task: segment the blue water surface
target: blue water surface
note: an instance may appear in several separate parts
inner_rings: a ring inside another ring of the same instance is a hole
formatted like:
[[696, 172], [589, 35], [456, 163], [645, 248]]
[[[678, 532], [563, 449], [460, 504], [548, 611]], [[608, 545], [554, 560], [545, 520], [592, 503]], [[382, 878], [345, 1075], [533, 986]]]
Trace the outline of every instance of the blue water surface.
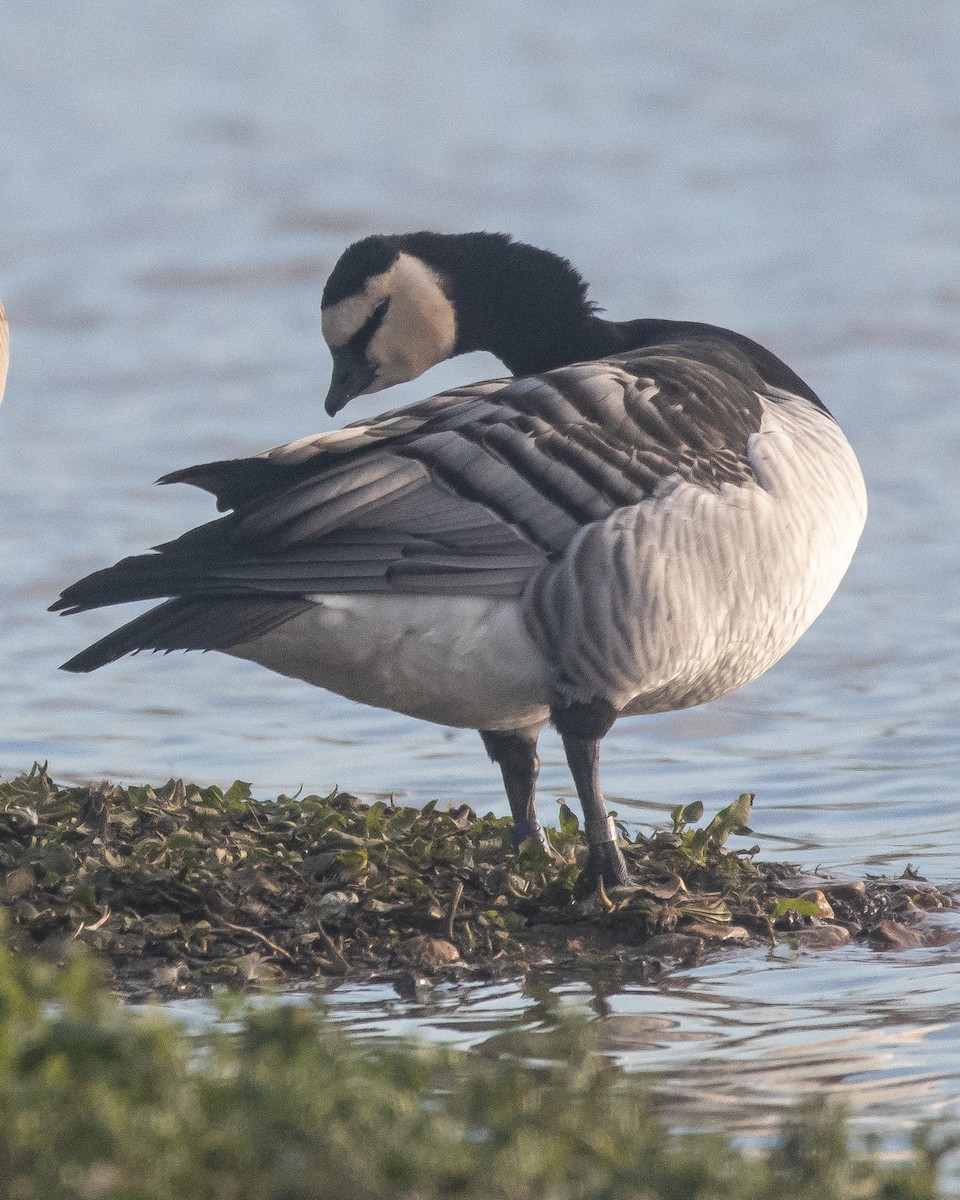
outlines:
[[[676, 802], [701, 799], [711, 808], [754, 790], [756, 837], [766, 852], [850, 874], [900, 872], [909, 862], [940, 884], [960, 881], [960, 588], [960, 88], [960, 10], [952, 0], [880, 0], [866, 7], [829, 0], [680, 0], [443, 4], [429, 0], [261, 0], [221, 6], [66, 0], [6, 5], [0, 47], [0, 290], [11, 316], [13, 361], [0, 424], [0, 769], [5, 777], [45, 758], [58, 779], [251, 781], [257, 796], [332, 788], [505, 809], [498, 779], [476, 737], [365, 708], [218, 655], [139, 657], [80, 678], [56, 666], [116, 622], [111, 612], [60, 620], [44, 612], [64, 584], [211, 516], [210, 498], [185, 488], [153, 490], [151, 480], [178, 466], [250, 452], [333, 426], [321, 409], [330, 365], [319, 334], [318, 303], [325, 275], [347, 242], [374, 231], [500, 229], [570, 256], [613, 318], [653, 315], [714, 321], [753, 335], [787, 359], [821, 394], [857, 447], [871, 491], [871, 518], [854, 566], [829, 610], [781, 665], [736, 696], [698, 710], [621, 722], [605, 743], [603, 779], [621, 817], [649, 828]], [[668, 989], [627, 988], [601, 1005], [613, 1047], [634, 1067], [667, 1070], [662, 1090], [696, 1120], [739, 1129], [797, 1094], [835, 1094], [881, 1132], [952, 1109], [960, 1090], [960, 955], [950, 946], [884, 957], [867, 951], [744, 953], [681, 974]], [[469, 1041], [477, 1012], [484, 1037], [521, 1019], [535, 1001], [518, 988], [452, 990], [425, 1011], [370, 992], [341, 998], [344, 1017]], [[448, 362], [414, 383], [352, 406], [346, 420], [502, 370], [488, 355]], [[544, 736], [543, 807], [548, 820], [570, 783], [555, 736]], [[587, 984], [572, 984], [572, 1003], [597, 1004]]]

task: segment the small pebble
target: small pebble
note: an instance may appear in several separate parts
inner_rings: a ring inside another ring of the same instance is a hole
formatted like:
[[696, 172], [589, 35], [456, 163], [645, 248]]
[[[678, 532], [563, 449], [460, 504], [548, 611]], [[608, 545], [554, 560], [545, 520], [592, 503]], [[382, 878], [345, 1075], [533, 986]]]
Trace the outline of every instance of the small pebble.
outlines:
[[824, 883], [822, 889], [829, 899], [848, 904], [861, 905], [866, 898], [867, 892], [865, 883], [860, 880]]
[[459, 961], [460, 955], [456, 947], [450, 942], [444, 939], [434, 938], [426, 934], [409, 939], [401, 945], [400, 950], [403, 957], [414, 965], [426, 970], [435, 970]]
[[701, 938], [689, 935], [689, 933], [667, 933], [657, 935], [644, 942], [642, 950], [644, 955], [657, 960], [686, 963], [695, 961], [703, 949], [703, 942]]
[[818, 889], [803, 892], [801, 898], [816, 905], [818, 910], [818, 916], [822, 919], [833, 919], [835, 914], [833, 909], [823, 891]]
[[336, 923], [360, 903], [357, 893], [350, 891], [331, 891], [322, 896], [315, 904], [315, 911], [320, 920], [325, 922]]
[[692, 923], [684, 926], [684, 933], [709, 940], [722, 941], [748, 941], [751, 935], [745, 927], [731, 924]]
[[16, 868], [8, 873], [5, 880], [5, 892], [8, 897], [13, 898], [30, 891], [36, 883], [34, 872], [28, 865]]
[[790, 940], [795, 941], [806, 948], [825, 949], [833, 949], [849, 943], [851, 939], [850, 931], [843, 926], [821, 926], [799, 928], [790, 934]]
[[892, 949], [901, 950], [917, 948], [924, 944], [924, 939], [920, 933], [897, 921], [890, 919], [885, 919], [870, 931], [869, 938], [870, 944], [876, 949]]

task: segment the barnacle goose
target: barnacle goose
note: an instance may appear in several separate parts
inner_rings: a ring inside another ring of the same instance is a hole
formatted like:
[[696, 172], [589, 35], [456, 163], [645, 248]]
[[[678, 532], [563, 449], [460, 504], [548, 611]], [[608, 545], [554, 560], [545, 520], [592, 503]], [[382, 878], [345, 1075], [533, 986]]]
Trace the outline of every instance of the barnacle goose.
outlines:
[[740, 334], [703, 324], [652, 319], [617, 322], [602, 319], [586, 297], [587, 285], [565, 259], [497, 234], [423, 234], [368, 237], [346, 249], [323, 289], [322, 328], [334, 360], [326, 411], [334, 415], [351, 399], [411, 379], [445, 358], [482, 347], [498, 356], [514, 376], [465, 387], [246, 459], [208, 463], [163, 477], [207, 489], [230, 514], [70, 586], [52, 608], [69, 612], [147, 598], [168, 599], [66, 662], [67, 671], [88, 671], [136, 650], [217, 649], [363, 702], [449, 725], [477, 728], [504, 777], [517, 843], [542, 833], [535, 814], [538, 733], [551, 719], [561, 735], [586, 822], [589, 879], [622, 883], [627, 874], [598, 781], [598, 744], [619, 715], [680, 709], [725, 695], [756, 678], [784, 654], [824, 608], [847, 569], [866, 518], [866, 490], [854, 453], [831, 415], [807, 384], [773, 354]]

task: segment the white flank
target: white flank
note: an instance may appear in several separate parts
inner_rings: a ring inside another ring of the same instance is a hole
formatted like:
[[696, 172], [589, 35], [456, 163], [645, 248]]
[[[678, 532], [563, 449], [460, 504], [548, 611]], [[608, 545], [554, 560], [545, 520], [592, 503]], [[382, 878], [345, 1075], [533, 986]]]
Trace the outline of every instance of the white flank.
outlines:
[[227, 652], [358, 701], [438, 723], [477, 729], [517, 728], [545, 722], [548, 716], [549, 668], [527, 633], [516, 601], [473, 597], [326, 595], [313, 597], [316, 607], [252, 642], [233, 647]]

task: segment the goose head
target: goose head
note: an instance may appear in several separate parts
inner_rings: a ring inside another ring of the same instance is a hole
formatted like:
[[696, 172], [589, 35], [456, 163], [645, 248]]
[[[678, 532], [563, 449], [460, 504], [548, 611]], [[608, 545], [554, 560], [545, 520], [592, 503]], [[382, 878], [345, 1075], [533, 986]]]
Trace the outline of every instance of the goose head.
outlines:
[[597, 324], [594, 307], [586, 298], [587, 285], [566, 259], [495, 233], [438, 234], [426, 232], [391, 236], [373, 235], [351, 245], [341, 256], [325, 285], [321, 306], [322, 330], [333, 357], [332, 381], [324, 407], [332, 416], [351, 400], [418, 377], [430, 367], [453, 356], [475, 350], [492, 351], [514, 375], [532, 373], [588, 357]]
[[333, 374], [324, 407], [332, 416], [352, 399], [413, 379], [454, 353], [457, 328], [455, 310], [442, 275], [418, 255], [404, 250], [402, 238], [374, 236], [350, 246], [340, 259], [325, 286], [321, 308], [322, 332], [333, 356]]

